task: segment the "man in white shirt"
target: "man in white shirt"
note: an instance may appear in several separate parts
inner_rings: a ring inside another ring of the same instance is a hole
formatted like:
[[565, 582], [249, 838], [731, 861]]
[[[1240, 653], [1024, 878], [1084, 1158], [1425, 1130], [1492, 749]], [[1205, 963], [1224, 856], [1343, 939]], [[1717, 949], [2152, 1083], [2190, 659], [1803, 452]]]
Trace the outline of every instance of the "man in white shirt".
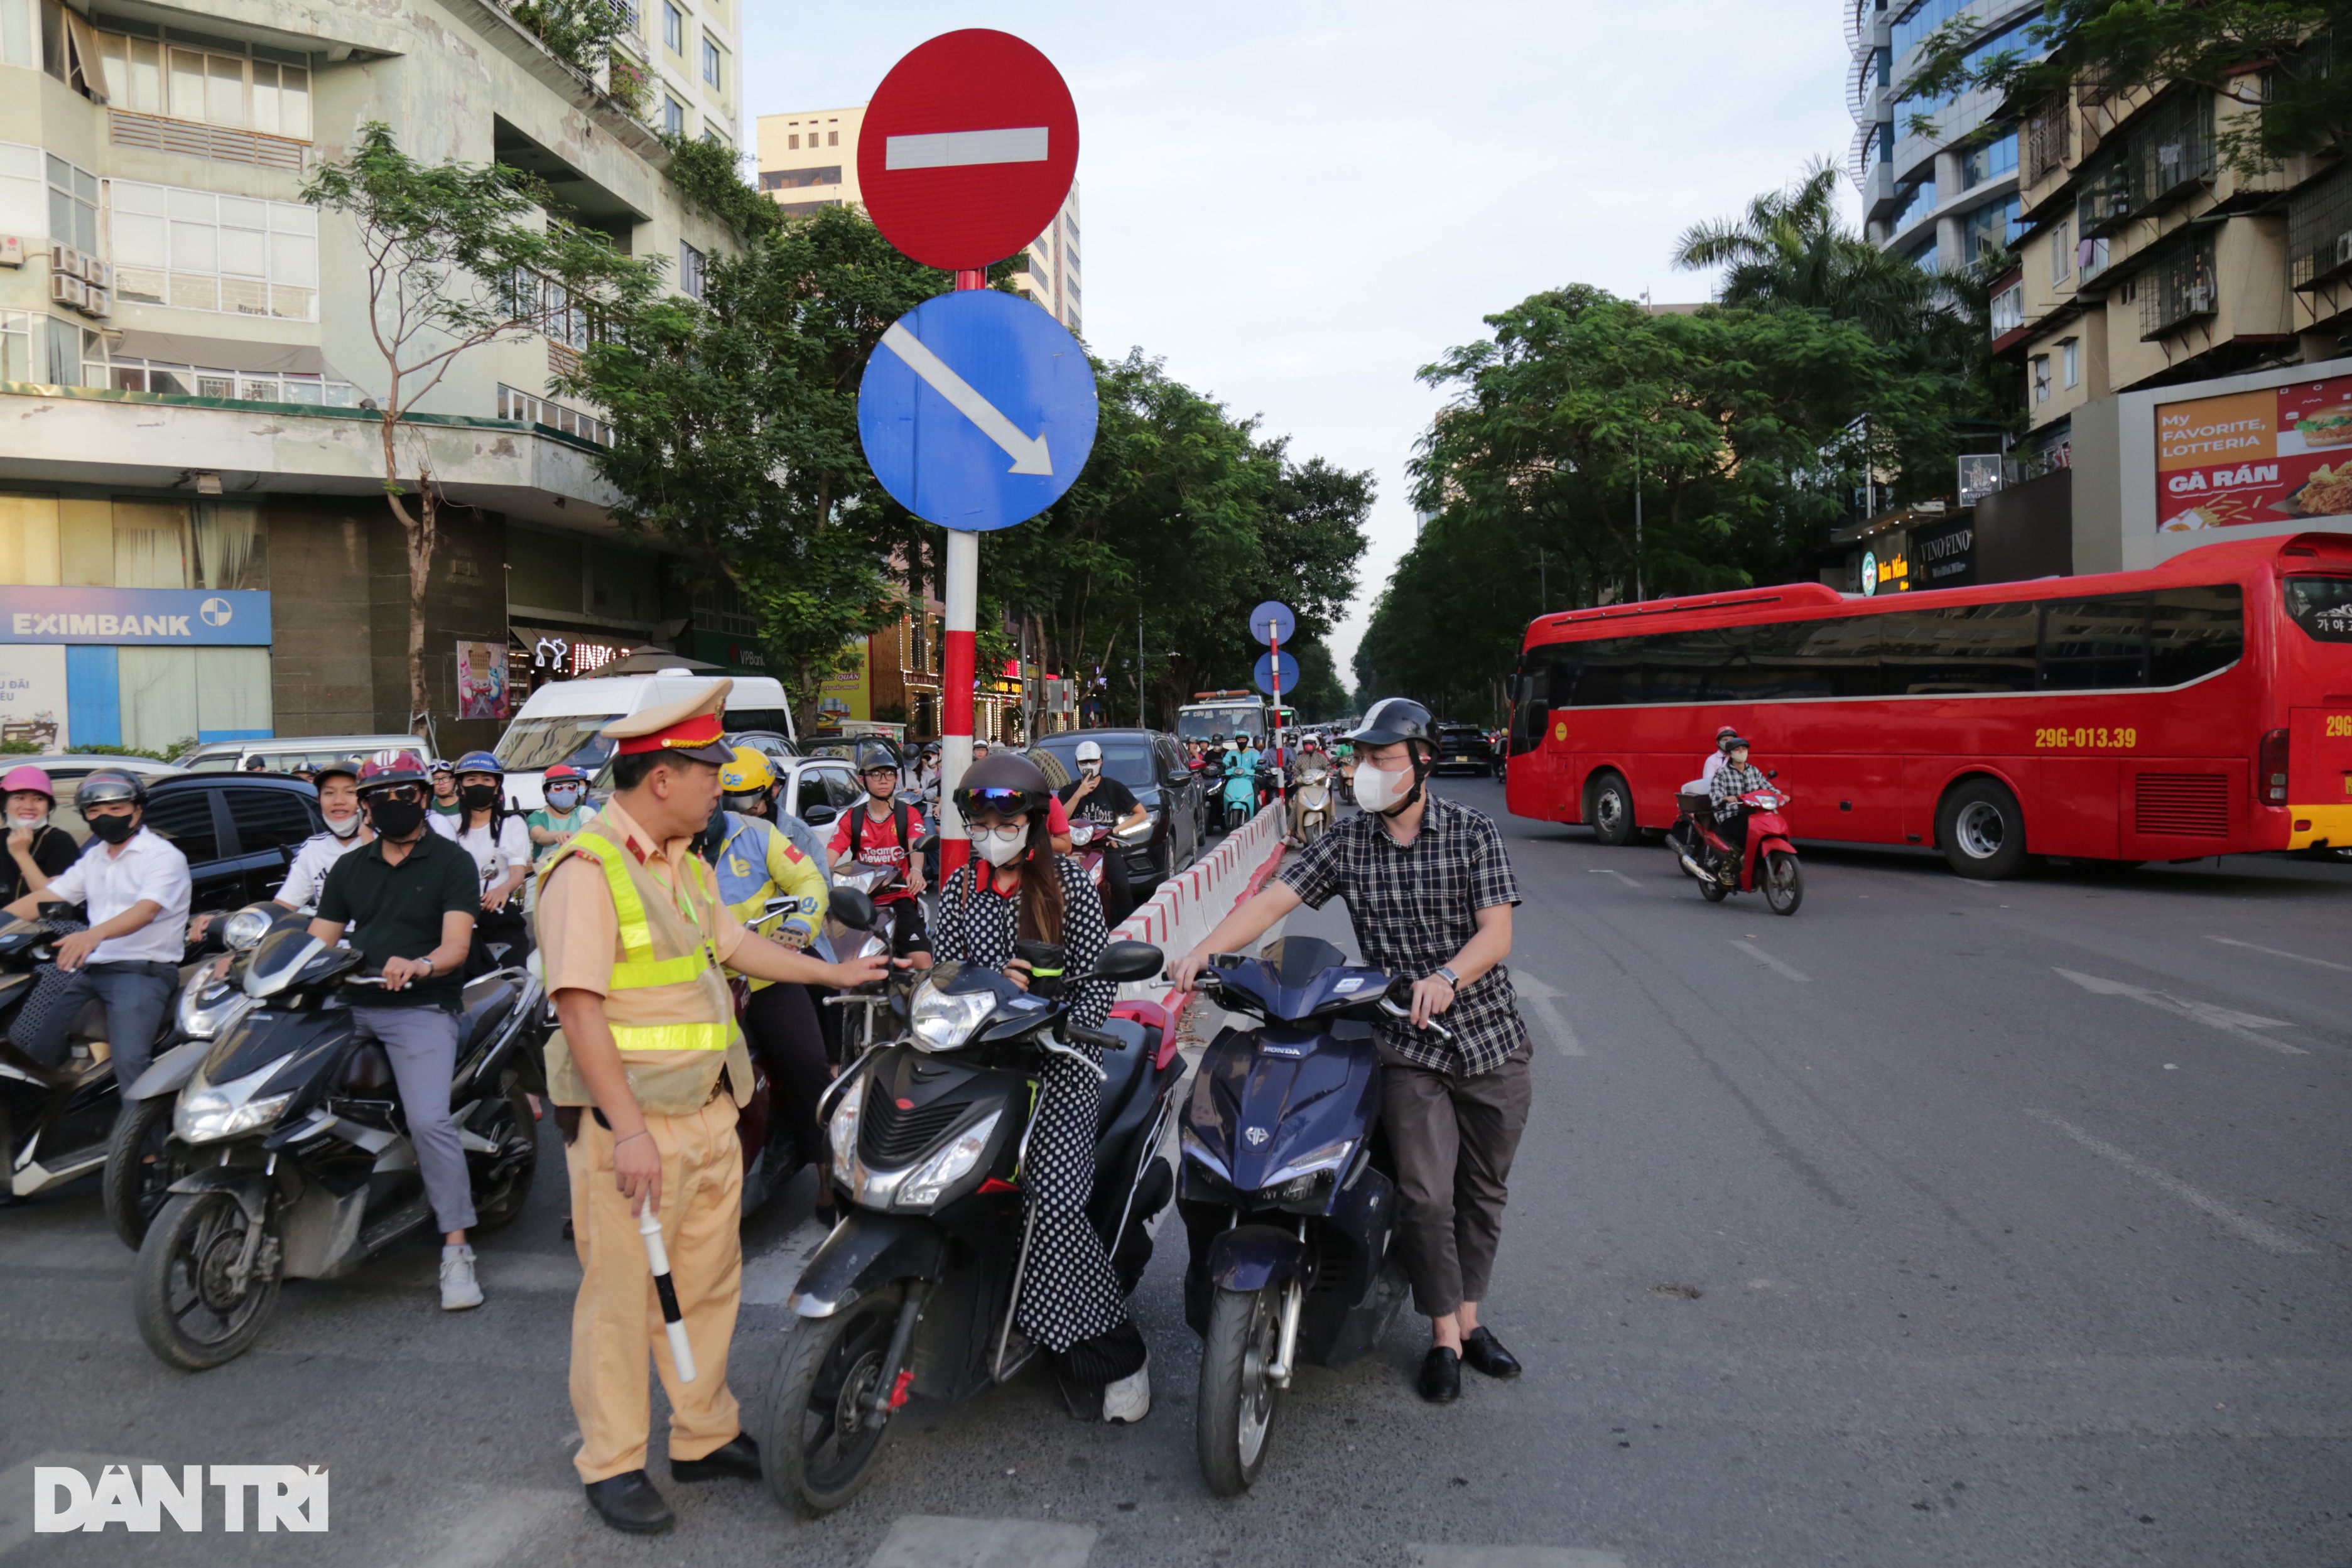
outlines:
[[320, 809], [329, 831], [311, 836], [299, 846], [286, 878], [273, 899], [289, 910], [315, 906], [328, 871], [342, 856], [370, 841], [374, 835], [364, 821], [358, 796], [358, 765], [340, 760], [321, 768], [316, 776]]
[[56, 967], [71, 977], [57, 995], [39, 1038], [17, 1042], [35, 1060], [54, 1068], [65, 1061], [67, 1031], [84, 1003], [94, 998], [106, 1006], [108, 1040], [118, 1082], [129, 1086], [148, 1066], [153, 1043], [176, 988], [193, 890], [187, 861], [178, 848], [143, 826], [145, 784], [128, 771], [102, 768], [81, 780], [74, 802], [94, 834], [80, 858], [45, 890], [5, 906], [7, 915], [36, 919], [43, 902], [81, 903], [89, 926], [56, 943]]

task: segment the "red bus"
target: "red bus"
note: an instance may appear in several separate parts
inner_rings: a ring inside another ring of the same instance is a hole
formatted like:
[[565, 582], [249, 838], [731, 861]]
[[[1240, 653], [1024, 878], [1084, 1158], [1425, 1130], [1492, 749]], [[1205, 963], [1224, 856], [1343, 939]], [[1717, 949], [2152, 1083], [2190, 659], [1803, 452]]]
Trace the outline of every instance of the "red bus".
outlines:
[[1861, 598], [1803, 583], [1557, 613], [1532, 622], [1516, 674], [1507, 799], [1516, 816], [1591, 826], [1604, 844], [1672, 824], [1678, 788], [1697, 776], [1722, 723], [1752, 738], [1756, 765], [1779, 771], [1795, 832], [1817, 840], [1937, 846], [1964, 876], [2013, 875], [2030, 852], [2113, 863], [2352, 844], [2352, 536], [2310, 533], [2197, 548], [2153, 570]]

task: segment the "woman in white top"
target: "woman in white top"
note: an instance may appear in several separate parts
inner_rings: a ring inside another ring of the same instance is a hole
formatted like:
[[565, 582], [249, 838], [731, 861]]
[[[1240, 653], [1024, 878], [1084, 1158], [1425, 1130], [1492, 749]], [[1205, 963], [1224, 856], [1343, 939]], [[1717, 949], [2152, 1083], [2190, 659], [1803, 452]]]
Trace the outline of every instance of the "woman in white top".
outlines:
[[481, 876], [481, 912], [475, 929], [485, 942], [509, 946], [504, 963], [518, 963], [529, 948], [520, 893], [530, 873], [533, 852], [524, 815], [508, 810], [503, 797], [503, 768], [490, 752], [476, 751], [460, 758], [457, 767], [459, 814], [454, 819], [436, 819], [454, 822], [453, 838], [472, 855]]

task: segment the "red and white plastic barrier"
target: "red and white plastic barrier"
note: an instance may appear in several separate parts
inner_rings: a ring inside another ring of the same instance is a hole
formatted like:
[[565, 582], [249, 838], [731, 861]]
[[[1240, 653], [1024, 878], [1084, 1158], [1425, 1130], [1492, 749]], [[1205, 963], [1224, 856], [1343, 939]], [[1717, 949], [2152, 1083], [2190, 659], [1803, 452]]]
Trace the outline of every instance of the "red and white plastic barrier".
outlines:
[[[1263, 810], [1245, 825], [1224, 838], [1213, 852], [1166, 882], [1112, 933], [1113, 938], [1150, 942], [1160, 947], [1171, 963], [1184, 956], [1206, 937], [1229, 913], [1262, 887], [1282, 862], [1285, 810], [1278, 801]], [[1149, 1000], [1173, 1007], [1175, 994], [1160, 979], [1126, 984], [1120, 989], [1121, 1000]]]

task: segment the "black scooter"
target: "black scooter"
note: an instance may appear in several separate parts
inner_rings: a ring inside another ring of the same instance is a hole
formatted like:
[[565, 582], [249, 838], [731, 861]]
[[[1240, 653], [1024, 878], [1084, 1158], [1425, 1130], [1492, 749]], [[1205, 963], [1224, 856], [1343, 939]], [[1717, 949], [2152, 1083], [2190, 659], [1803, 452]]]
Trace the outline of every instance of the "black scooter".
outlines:
[[[352, 1029], [349, 999], [382, 981], [357, 974], [363, 958], [292, 925], [264, 937], [247, 961], [240, 990], [257, 1004], [226, 1030], [178, 1091], [165, 1156], [183, 1171], [141, 1242], [132, 1290], [140, 1334], [159, 1359], [191, 1372], [217, 1366], [244, 1353], [268, 1325], [284, 1278], [338, 1278], [429, 1222], [431, 1215], [386, 1053]], [[541, 1050], [551, 1027], [539, 982], [523, 969], [500, 969], [465, 986], [450, 1103], [468, 1164], [479, 1232], [499, 1229], [521, 1213], [536, 1166], [536, 1126], [526, 1092], [543, 1090]]]
[[1289, 936], [1267, 945], [1258, 958], [1219, 954], [1195, 985], [1221, 1008], [1261, 1019], [1258, 1028], [1223, 1030], [1205, 1051], [1182, 1116], [1180, 1207], [1192, 1249], [1185, 1282], [1186, 1322], [1203, 1337], [1195, 1434], [1202, 1474], [1217, 1496], [1238, 1496], [1259, 1476], [1279, 1397], [1302, 1363], [1338, 1366], [1377, 1347], [1410, 1295], [1401, 1260], [1391, 1250], [1396, 1215], [1393, 1169], [1380, 1134], [1381, 1071], [1370, 1020], [1409, 1017], [1412, 982], [1349, 963], [1334, 946], [1315, 937]]
[[[1023, 1214], [1022, 1166], [1045, 1059], [1058, 1054], [1085, 1063], [1103, 1080], [1095, 1185], [1088, 1212], [1127, 1292], [1140, 1276], [1174, 1178], [1163, 1148], [1172, 1134], [1175, 1088], [1184, 1070], [1172, 1040], [1124, 1019], [1097, 1032], [1069, 1022], [1063, 988], [1087, 978], [1133, 982], [1160, 973], [1161, 951], [1145, 943], [1112, 942], [1094, 972], [1024, 992], [999, 973], [971, 966], [939, 965], [914, 988], [906, 1040], [875, 1047], [846, 1067], [819, 1110], [830, 1141], [829, 1177], [844, 1203], [844, 1217], [803, 1272], [787, 1301], [796, 1315], [780, 1353], [759, 1442], [767, 1479], [781, 1503], [815, 1516], [844, 1505], [869, 1480], [887, 1425], [911, 1395], [961, 1401], [1014, 1376], [1036, 1353], [1013, 1322], [1031, 1239]], [[874, 925], [872, 908], [854, 889], [835, 889], [834, 917], [859, 930]], [[1024, 945], [1038, 970], [1057, 967], [1059, 949]], [[1097, 1068], [1070, 1040], [1098, 1048]]]

